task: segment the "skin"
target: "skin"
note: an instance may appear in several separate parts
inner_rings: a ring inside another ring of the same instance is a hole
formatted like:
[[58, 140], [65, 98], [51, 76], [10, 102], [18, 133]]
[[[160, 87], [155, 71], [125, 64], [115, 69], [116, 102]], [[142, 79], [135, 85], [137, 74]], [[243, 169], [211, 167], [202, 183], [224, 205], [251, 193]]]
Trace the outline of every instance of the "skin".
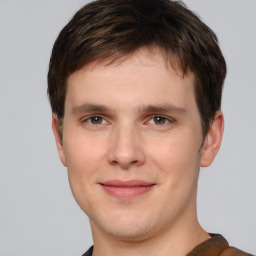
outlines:
[[[67, 166], [70, 185], [74, 196], [81, 209], [89, 216], [94, 242], [94, 256], [117, 255], [184, 255], [198, 244], [210, 237], [201, 227], [197, 220], [196, 205], [197, 184], [200, 166], [207, 166], [211, 164], [220, 146], [223, 132], [223, 116], [221, 112], [217, 112], [207, 135], [203, 141], [200, 115], [195, 101], [194, 88], [194, 74], [181, 76], [168, 65], [159, 53], [142, 49], [122, 61], [108, 65], [103, 62], [94, 62], [75, 72], [69, 77], [65, 105], [65, 113], [63, 121], [63, 138], [58, 135], [57, 120], [54, 114], [52, 124], [59, 155], [63, 165]], [[110, 180], [119, 180], [123, 181], [140, 180], [153, 184], [147, 192], [127, 198], [120, 198], [107, 193], [101, 184]]]

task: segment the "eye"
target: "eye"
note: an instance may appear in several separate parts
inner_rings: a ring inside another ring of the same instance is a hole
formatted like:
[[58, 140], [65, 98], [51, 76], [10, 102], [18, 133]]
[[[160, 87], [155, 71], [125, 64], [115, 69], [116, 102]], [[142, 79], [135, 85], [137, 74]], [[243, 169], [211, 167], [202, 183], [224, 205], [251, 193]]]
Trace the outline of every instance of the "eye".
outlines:
[[86, 122], [92, 125], [99, 125], [106, 124], [107, 122], [103, 117], [99, 116], [91, 116], [82, 121], [85, 123]]
[[169, 123], [173, 121], [169, 118], [168, 118], [161, 116], [153, 116], [149, 121], [148, 123], [154, 125], [164, 125]]

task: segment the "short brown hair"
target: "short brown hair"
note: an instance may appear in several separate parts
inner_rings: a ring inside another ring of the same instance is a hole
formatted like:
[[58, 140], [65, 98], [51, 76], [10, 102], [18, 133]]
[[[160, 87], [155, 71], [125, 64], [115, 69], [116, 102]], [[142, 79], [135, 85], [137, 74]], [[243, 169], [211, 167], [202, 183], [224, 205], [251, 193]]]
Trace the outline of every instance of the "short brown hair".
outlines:
[[50, 61], [48, 76], [48, 93], [52, 110], [60, 121], [64, 116], [64, 109], [67, 80], [69, 75], [92, 61], [108, 59], [112, 62], [133, 53], [143, 47], [158, 48], [171, 63], [175, 62], [184, 75], [193, 72], [196, 78], [195, 85], [195, 93], [197, 105], [201, 116], [203, 134], [206, 135], [217, 110], [220, 110], [223, 83], [226, 75], [226, 63], [219, 47], [217, 38], [214, 32], [180, 1], [164, 0], [96, 0], [81, 8], [61, 31], [54, 45]]

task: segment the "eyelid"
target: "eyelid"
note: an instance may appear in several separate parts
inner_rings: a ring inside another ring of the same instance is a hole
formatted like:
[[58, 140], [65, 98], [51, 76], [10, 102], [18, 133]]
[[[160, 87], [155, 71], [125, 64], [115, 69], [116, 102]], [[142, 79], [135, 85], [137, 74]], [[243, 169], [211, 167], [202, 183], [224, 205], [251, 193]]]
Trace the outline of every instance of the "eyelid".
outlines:
[[[106, 116], [101, 114], [93, 114], [86, 116], [80, 119], [81, 121], [81, 123], [86, 123], [86, 122], [94, 126], [97, 126], [97, 124], [91, 124], [93, 123], [89, 122], [87, 121], [94, 117], [98, 117], [102, 118], [105, 122], [102, 124], [98, 124], [99, 125], [109, 124], [110, 122]], [[150, 121], [156, 117], [160, 117], [166, 119], [166, 121], [169, 123], [160, 125], [154, 124], [151, 125], [161, 126], [168, 125], [170, 123], [174, 123], [176, 120], [172, 117], [161, 114], [154, 114], [149, 116], [148, 116], [145, 123], [148, 124], [149, 122]]]
[[[106, 123], [110, 123], [109, 122], [106, 117], [100, 114], [92, 114], [82, 118], [81, 119], [81, 123], [87, 123], [93, 126], [105, 125]], [[89, 120], [94, 117], [99, 117], [101, 118], [106, 122], [102, 124], [94, 124], [90, 122], [87, 121]]]
[[149, 121], [150, 121], [156, 117], [160, 117], [165, 119], [169, 122], [166, 124], [167, 123], [160, 125], [162, 124], [156, 125], [158, 124], [151, 124], [154, 125], [159, 126], [163, 126], [167, 125], [171, 123], [174, 123], [176, 120], [173, 118], [169, 116], [167, 116], [160, 114], [156, 114], [149, 116], [148, 121], [145, 123], [149, 123]]

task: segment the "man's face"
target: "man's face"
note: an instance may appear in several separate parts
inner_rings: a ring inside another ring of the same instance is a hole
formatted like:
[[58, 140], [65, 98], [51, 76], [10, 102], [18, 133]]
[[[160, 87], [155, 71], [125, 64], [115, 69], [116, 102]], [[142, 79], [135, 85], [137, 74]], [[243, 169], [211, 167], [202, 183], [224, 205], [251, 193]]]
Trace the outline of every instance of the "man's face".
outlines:
[[171, 228], [183, 229], [196, 215], [195, 204], [197, 183], [200, 165], [204, 158], [204, 152], [200, 115], [196, 104], [194, 92], [194, 79], [193, 75], [182, 77], [169, 67], [160, 55], [141, 50], [122, 62], [109, 65], [102, 63], [92, 63], [75, 72], [69, 77], [65, 105], [65, 112], [63, 124], [63, 138], [62, 142], [57, 138], [58, 149], [63, 164], [68, 167], [69, 180], [74, 197], [82, 209], [90, 218], [93, 234], [107, 234], [120, 239], [140, 240]]

